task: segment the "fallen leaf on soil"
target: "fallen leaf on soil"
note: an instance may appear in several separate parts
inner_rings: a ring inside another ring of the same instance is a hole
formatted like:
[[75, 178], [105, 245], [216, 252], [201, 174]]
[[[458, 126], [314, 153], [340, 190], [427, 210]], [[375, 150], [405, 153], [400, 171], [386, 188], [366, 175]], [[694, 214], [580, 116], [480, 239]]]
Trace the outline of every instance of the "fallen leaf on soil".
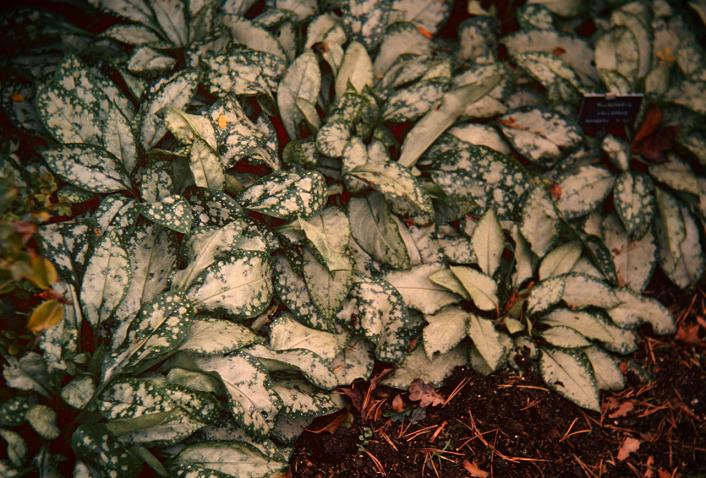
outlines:
[[661, 109], [655, 106], [651, 106], [647, 112], [644, 119], [633, 140], [633, 147], [655, 132], [661, 123], [663, 116]]
[[417, 379], [410, 384], [409, 389], [410, 394], [409, 397], [411, 401], [419, 401], [421, 407], [436, 406], [443, 404], [445, 401], [445, 397], [433, 389], [433, 386], [429, 384]]
[[646, 461], [645, 465], [647, 468], [644, 474], [643, 473], [643, 478], [653, 478], [654, 474], [653, 469], [652, 469], [654, 465], [654, 458], [651, 454]]
[[626, 437], [623, 443], [618, 451], [617, 457], [619, 461], [624, 461], [632, 453], [638, 450], [641, 444], [640, 440], [630, 437]]
[[469, 472], [472, 477], [477, 478], [486, 478], [490, 475], [488, 472], [483, 470], [477, 466], [474, 462], [469, 462], [468, 460], [464, 460], [462, 465], [465, 470]]
[[634, 400], [627, 400], [623, 402], [607, 416], [612, 419], [623, 417], [625, 416], [634, 409]]
[[392, 408], [396, 413], [400, 413], [404, 411], [404, 409], [405, 409], [403, 400], [399, 393], [393, 399], [392, 404]]
[[672, 478], [672, 474], [662, 469], [661, 468], [658, 472], [658, 478]]
[[360, 412], [361, 407], [362, 405], [363, 397], [360, 391], [359, 391], [352, 386], [350, 387], [339, 388], [339, 393], [340, 393], [346, 396], [350, 399], [352, 405], [356, 411]]
[[702, 340], [699, 336], [700, 325], [697, 323], [689, 325], [681, 324], [678, 328], [676, 335], [676, 339], [682, 342], [690, 344], [699, 344]]
[[312, 429], [308, 429], [306, 430], [314, 434], [320, 434], [326, 432], [331, 433], [331, 434], [335, 433], [339, 426], [347, 419], [348, 413], [342, 413], [331, 420], [328, 424], [321, 428], [316, 430]]

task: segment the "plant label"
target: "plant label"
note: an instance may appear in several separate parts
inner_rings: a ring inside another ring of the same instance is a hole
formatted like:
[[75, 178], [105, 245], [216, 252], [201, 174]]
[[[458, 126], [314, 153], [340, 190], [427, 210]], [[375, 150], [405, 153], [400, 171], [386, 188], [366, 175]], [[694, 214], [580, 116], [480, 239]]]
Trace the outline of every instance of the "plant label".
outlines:
[[591, 94], [583, 97], [579, 113], [579, 121], [586, 134], [593, 135], [600, 131], [605, 131], [617, 136], [625, 136], [625, 128], [631, 128], [634, 123], [642, 102], [643, 94], [614, 95], [608, 94]]

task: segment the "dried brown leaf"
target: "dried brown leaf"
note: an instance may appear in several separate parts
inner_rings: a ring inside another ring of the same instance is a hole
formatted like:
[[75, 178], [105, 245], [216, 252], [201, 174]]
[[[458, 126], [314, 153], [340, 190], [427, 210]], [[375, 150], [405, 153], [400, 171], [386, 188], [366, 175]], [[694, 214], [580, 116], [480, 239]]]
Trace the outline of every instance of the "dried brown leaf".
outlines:
[[619, 461], [624, 461], [632, 453], [638, 450], [641, 444], [641, 441], [635, 438], [631, 437], [626, 437], [623, 443], [618, 451], [617, 457]]
[[615, 409], [607, 416], [612, 419], [624, 417], [634, 409], [635, 405], [633, 400], [626, 400], [618, 405], [617, 407], [612, 407]]
[[411, 401], [419, 401], [422, 408], [429, 406], [435, 406], [442, 405], [445, 401], [445, 397], [436, 391], [434, 389], [432, 385], [417, 379], [410, 384], [409, 389], [410, 394], [409, 397]]
[[400, 413], [404, 411], [405, 407], [404, 402], [400, 394], [398, 394], [393, 398], [392, 403], [392, 408], [396, 413]]
[[483, 470], [474, 463], [476, 462], [469, 462], [468, 460], [464, 460], [462, 464], [463, 468], [469, 473], [471, 477], [478, 478], [486, 478], [490, 475], [488, 472]]

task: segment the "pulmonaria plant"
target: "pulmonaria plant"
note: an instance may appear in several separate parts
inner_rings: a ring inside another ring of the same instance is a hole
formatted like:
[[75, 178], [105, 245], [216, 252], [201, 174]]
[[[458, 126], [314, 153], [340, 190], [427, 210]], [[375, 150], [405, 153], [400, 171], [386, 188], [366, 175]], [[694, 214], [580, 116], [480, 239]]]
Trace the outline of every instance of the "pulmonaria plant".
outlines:
[[[550, 387], [586, 409], [599, 410], [599, 391], [620, 389], [624, 380], [615, 357], [636, 350], [641, 323], [660, 335], [674, 332], [674, 321], [662, 304], [641, 295], [656, 262], [679, 287], [692, 287], [702, 276], [703, 180], [687, 165], [703, 160], [703, 69], [692, 67], [703, 55], [681, 15], [664, 2], [626, 4], [595, 21], [600, 31], [592, 38], [569, 34], [586, 14], [573, 2], [532, 2], [517, 12], [522, 31], [498, 39], [496, 19], [486, 14], [461, 22], [455, 40], [437, 35], [453, 9], [447, 1], [268, 1], [94, 0], [92, 6], [117, 20], [96, 37], [43, 12], [18, 11], [6, 30], [19, 53], [7, 62], [18, 68], [1, 83], [6, 115], [40, 144], [41, 162], [63, 181], [59, 194], [83, 213], [40, 227], [41, 251], [54, 262], [62, 280], [52, 289], [62, 300], [63, 320], [37, 337], [38, 348], [18, 358], [4, 351], [4, 382], [18, 393], [0, 404], [0, 434], [8, 443], [8, 459], [0, 461], [3, 476], [18, 476], [34, 468], [48, 478], [72, 463], [75, 476], [135, 477], [146, 464], [163, 477], [270, 477], [286, 470], [291, 445], [312, 420], [345, 406], [335, 389], [369, 377], [376, 360], [397, 367], [382, 383], [405, 390], [417, 378], [439, 386], [456, 366], [468, 364], [484, 375], [527, 356]], [[620, 138], [587, 139], [572, 117], [582, 93], [634, 91], [641, 87], [668, 118], [680, 118], [678, 158], [646, 165]], [[31, 462], [24, 439], [14, 429], [26, 421], [43, 441]], [[72, 445], [57, 453], [59, 440]], [[681, 55], [672, 62], [666, 48]], [[501, 41], [509, 55], [498, 55]]]

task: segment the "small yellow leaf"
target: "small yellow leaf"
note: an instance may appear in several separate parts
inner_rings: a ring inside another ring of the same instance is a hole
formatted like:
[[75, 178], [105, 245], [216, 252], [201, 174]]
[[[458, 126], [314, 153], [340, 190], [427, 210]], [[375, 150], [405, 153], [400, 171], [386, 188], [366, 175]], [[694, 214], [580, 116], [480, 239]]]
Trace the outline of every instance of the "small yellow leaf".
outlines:
[[24, 277], [36, 286], [41, 289], [47, 289], [58, 280], [58, 274], [53, 264], [47, 258], [40, 256], [36, 256], [31, 259], [31, 272]]
[[14, 93], [9, 97], [11, 98], [13, 102], [17, 102], [18, 103], [24, 101], [24, 97], [21, 93], [17, 92], [15, 93]]
[[227, 119], [225, 115], [221, 114], [218, 118], [218, 125], [220, 129], [224, 129], [227, 127], [228, 123]]
[[62, 321], [64, 317], [64, 308], [62, 304], [55, 300], [47, 300], [34, 309], [27, 324], [27, 328], [35, 334], [52, 327]]

